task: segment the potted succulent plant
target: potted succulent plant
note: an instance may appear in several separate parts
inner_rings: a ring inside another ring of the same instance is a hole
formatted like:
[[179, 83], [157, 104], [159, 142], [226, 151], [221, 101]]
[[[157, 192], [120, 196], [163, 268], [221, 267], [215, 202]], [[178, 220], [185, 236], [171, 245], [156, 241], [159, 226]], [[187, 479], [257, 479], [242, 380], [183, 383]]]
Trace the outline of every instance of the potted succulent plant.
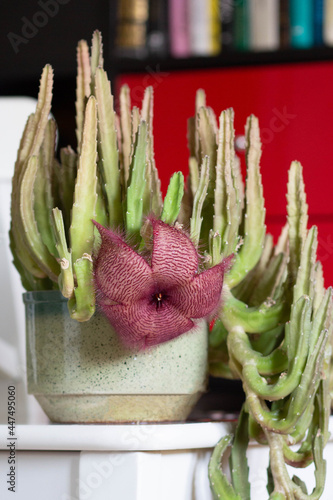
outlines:
[[[36, 112], [28, 120], [19, 149], [13, 181], [11, 243], [15, 263], [26, 289], [28, 388], [55, 422], [146, 421], [185, 419], [205, 386], [208, 367], [212, 376], [241, 379], [246, 398], [234, 435], [223, 436], [215, 449], [208, 469], [214, 498], [247, 499], [250, 495], [245, 452], [250, 439], [270, 445], [268, 488], [271, 499], [319, 498], [324, 488], [325, 468], [322, 452], [328, 438], [332, 291], [324, 288], [321, 264], [316, 260], [317, 228], [307, 229], [307, 210], [301, 164], [293, 162], [289, 172], [287, 213], [289, 218], [276, 245], [266, 232], [264, 199], [260, 171], [261, 144], [257, 117], [250, 116], [246, 125], [246, 183], [242, 181], [239, 162], [234, 151], [233, 110], [222, 111], [218, 123], [212, 110], [206, 106], [204, 91], [197, 92], [195, 117], [189, 120], [190, 173], [185, 187], [181, 172], [172, 175], [166, 196], [163, 200], [154, 159], [152, 117], [152, 89], [146, 89], [141, 109], [131, 108], [128, 87], [120, 89], [120, 116], [115, 115], [110, 85], [103, 67], [101, 35], [95, 31], [90, 56], [86, 41], [79, 42], [76, 113], [77, 151], [69, 147], [60, 150], [60, 162], [55, 158], [56, 124], [50, 116], [52, 88], [52, 68], [44, 67]], [[317, 485], [310, 497], [299, 478], [289, 479], [285, 464], [303, 467], [314, 460]], [[230, 478], [221, 469], [221, 458], [232, 443]], [[297, 450], [289, 447], [301, 443]]]
[[[222, 255], [227, 256], [235, 252], [234, 264], [226, 277], [223, 289], [223, 305], [219, 317], [210, 332], [210, 373], [215, 376], [241, 379], [245, 395], [245, 400], [234, 435], [223, 436], [213, 453], [209, 468], [209, 476], [214, 498], [237, 499], [242, 500], [251, 498], [246, 450], [251, 440], [268, 445], [270, 450], [267, 488], [270, 499], [293, 499], [320, 498], [324, 488], [326, 466], [323, 457], [323, 449], [328, 440], [328, 422], [331, 406], [330, 383], [331, 374], [332, 288], [325, 289], [322, 267], [316, 256], [318, 242], [316, 226], [308, 229], [308, 211], [301, 165], [296, 161], [290, 165], [287, 194], [287, 222], [276, 245], [265, 229], [265, 210], [259, 165], [261, 150], [258, 121], [254, 116], [249, 117], [245, 128], [247, 175], [245, 189], [241, 180], [239, 166], [234, 149], [233, 111], [228, 110], [221, 113], [218, 129], [213, 111], [206, 106], [203, 93], [197, 94], [196, 117], [189, 122], [190, 152], [190, 174], [188, 198], [198, 199], [205, 174], [205, 157], [210, 159], [210, 172], [206, 178], [203, 211], [203, 225], [200, 237], [205, 242], [210, 261], [213, 266]], [[316, 487], [308, 495], [306, 485], [296, 476], [289, 478], [286, 464], [302, 468], [314, 462]], [[231, 447], [229, 477], [222, 467], [223, 458]]]
[[49, 65], [43, 69], [36, 112], [28, 118], [19, 149], [13, 179], [10, 240], [15, 264], [28, 291], [25, 295], [27, 329], [28, 391], [34, 394], [51, 420], [63, 422], [88, 422], [184, 420], [205, 388], [207, 379], [208, 332], [205, 318], [216, 311], [220, 302], [224, 271], [229, 261], [224, 261], [209, 269], [202, 266], [196, 246], [177, 221], [184, 190], [184, 176], [179, 172], [173, 176], [163, 202], [153, 152], [152, 115], [152, 89], [147, 89], [141, 110], [131, 107], [127, 88], [122, 88], [120, 122], [113, 109], [113, 99], [103, 63], [101, 35], [95, 31], [90, 56], [86, 41], [79, 42], [76, 113], [77, 153], [69, 147], [61, 150], [59, 163], [55, 157], [56, 123], [49, 115], [51, 107], [53, 72]]

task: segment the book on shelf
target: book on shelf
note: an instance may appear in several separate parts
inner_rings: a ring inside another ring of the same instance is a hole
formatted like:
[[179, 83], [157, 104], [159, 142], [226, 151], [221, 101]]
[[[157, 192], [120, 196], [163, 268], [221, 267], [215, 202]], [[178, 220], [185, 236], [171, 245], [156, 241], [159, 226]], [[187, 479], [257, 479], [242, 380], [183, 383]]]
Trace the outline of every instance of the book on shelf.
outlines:
[[222, 50], [227, 50], [233, 48], [234, 40], [234, 35], [233, 31], [234, 23], [234, 0], [220, 0], [220, 8], [221, 30], [221, 46]]
[[313, 14], [314, 30], [314, 45], [317, 46], [322, 46], [323, 44], [323, 32], [324, 10], [324, 0], [314, 0], [314, 10]]
[[333, 46], [333, 0], [324, 0], [324, 14], [323, 31], [323, 35], [324, 43], [328, 46]]
[[290, 30], [289, 7], [289, 0], [280, 0], [279, 11], [279, 45], [281, 49], [287, 49], [290, 45]]
[[188, 5], [187, 0], [169, 0], [168, 4], [169, 34], [170, 52], [172, 56], [176, 58], [181, 57], [190, 57], [189, 25], [188, 20]]
[[168, 54], [168, 3], [164, 0], [149, 0], [149, 12], [147, 32], [147, 43], [149, 54], [164, 57]]
[[221, 20], [219, 0], [209, 0], [209, 19], [210, 27], [211, 49], [211, 55], [216, 55], [220, 53], [222, 47], [221, 32]]
[[237, 0], [234, 4], [234, 48], [237, 50], [247, 51], [250, 47], [250, 23], [249, 0]]
[[116, 50], [118, 56], [124, 56], [142, 58], [146, 57], [148, 55], [147, 44], [147, 32], [149, 13], [149, 0], [118, 0], [117, 19], [117, 28], [115, 44]]
[[279, 31], [280, 25], [280, 9], [279, 0], [249, 0], [250, 28], [250, 41], [249, 46], [250, 50], [256, 51], [277, 50], [280, 45], [280, 35]]
[[314, 43], [314, 4], [313, 0], [289, 0], [290, 10], [290, 46], [296, 48], [309, 48], [313, 47]]
[[217, 0], [188, 0], [188, 6], [189, 38], [190, 54], [193, 55], [212, 56], [218, 54], [221, 49], [221, 27], [219, 1]]

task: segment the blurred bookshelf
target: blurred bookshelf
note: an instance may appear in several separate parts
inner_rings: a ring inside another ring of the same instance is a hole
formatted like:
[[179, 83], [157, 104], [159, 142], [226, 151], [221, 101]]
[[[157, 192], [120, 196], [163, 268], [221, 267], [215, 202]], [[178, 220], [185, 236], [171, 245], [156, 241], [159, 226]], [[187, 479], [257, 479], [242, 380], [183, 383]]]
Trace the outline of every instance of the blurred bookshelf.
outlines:
[[111, 51], [113, 74], [121, 73], [144, 72], [148, 66], [159, 64], [160, 69], [164, 71], [229, 67], [236, 66], [325, 61], [333, 60], [333, 0], [131, 0], [117, 0], [114, 45]]
[[[60, 145], [75, 144], [75, 123], [76, 47], [78, 40], [83, 38], [90, 41], [93, 30], [98, 29], [102, 32], [104, 49], [104, 64], [113, 86], [124, 75], [148, 75], [150, 71], [174, 73], [195, 70], [207, 70], [215, 68], [251, 67], [333, 61], [333, 0], [98, 0], [39, 0], [34, 2], [3, 0], [0, 5], [1, 62], [0, 69], [0, 95], [16, 95], [37, 96], [39, 78], [44, 65], [49, 62], [54, 68], [55, 79], [53, 103], [53, 111], [61, 129]], [[292, 40], [291, 13], [295, 32], [297, 8], [301, 13], [301, 21], [308, 24], [308, 37]], [[137, 34], [130, 33], [134, 25]], [[255, 29], [256, 37], [251, 35]]]
[[[34, 2], [3, 0], [0, 5], [1, 62], [0, 69], [0, 95], [23, 95], [37, 97], [38, 83], [43, 66], [48, 62], [53, 66], [55, 75], [53, 111], [62, 131], [61, 145], [75, 142], [75, 109], [76, 47], [78, 40], [83, 38], [90, 41], [93, 30], [98, 29], [102, 32], [104, 49], [104, 64], [113, 85], [122, 74], [148, 74], [151, 69], [163, 72], [175, 72], [219, 68], [248, 67], [333, 61], [333, 0], [98, 0], [38, 0]], [[307, 29], [298, 29], [299, 39], [292, 37], [292, 24], [297, 35], [297, 10], [301, 13], [299, 22], [308, 24]], [[305, 38], [299, 35], [304, 31], [308, 34]]]
[[[102, 31], [104, 43], [105, 66], [112, 80], [122, 73], [145, 72], [149, 66], [158, 64], [162, 71], [171, 71], [228, 67], [322, 61], [333, 61], [333, 0], [100, 0], [96, 2], [89, 0], [42, 0], [34, 2], [3, 0], [0, 6], [0, 32], [2, 41], [0, 75], [0, 95], [13, 94], [21, 87], [31, 94], [30, 83], [35, 82], [47, 61], [54, 67], [56, 80], [70, 81], [76, 74], [75, 54], [77, 41], [82, 38], [89, 40], [95, 28]], [[56, 7], [56, 14], [47, 14], [51, 4]]]

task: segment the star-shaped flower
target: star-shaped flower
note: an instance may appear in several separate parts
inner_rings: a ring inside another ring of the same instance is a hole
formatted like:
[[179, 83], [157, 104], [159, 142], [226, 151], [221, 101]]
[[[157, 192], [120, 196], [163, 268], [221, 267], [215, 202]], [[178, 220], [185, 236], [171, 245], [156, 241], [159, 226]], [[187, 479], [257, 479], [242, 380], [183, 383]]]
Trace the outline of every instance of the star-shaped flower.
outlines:
[[219, 264], [198, 274], [199, 257], [195, 247], [185, 232], [150, 216], [153, 233], [153, 247], [150, 262], [129, 246], [119, 234], [94, 222], [100, 233], [102, 241], [98, 255], [94, 263], [94, 273], [98, 304], [118, 334], [126, 345], [140, 348], [151, 346], [168, 341], [192, 329], [195, 325], [195, 319], [207, 317], [216, 311], [220, 304], [224, 273], [230, 265], [231, 257], [226, 258]]

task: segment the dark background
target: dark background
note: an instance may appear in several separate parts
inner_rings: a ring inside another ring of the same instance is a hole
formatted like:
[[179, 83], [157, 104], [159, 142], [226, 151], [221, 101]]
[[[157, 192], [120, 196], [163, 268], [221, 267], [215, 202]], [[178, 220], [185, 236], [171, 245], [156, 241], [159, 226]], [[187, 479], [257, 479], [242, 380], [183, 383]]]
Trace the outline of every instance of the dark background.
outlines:
[[[114, 28], [116, 20], [116, 0], [58, 0], [1, 0], [0, 8], [0, 95], [24, 95], [36, 98], [38, 93], [38, 84], [42, 69], [46, 63], [51, 64], [55, 74], [54, 93], [52, 110], [61, 130], [60, 145], [65, 146], [69, 143], [75, 146], [75, 108], [76, 46], [79, 39], [86, 39], [90, 45], [92, 34], [95, 29], [99, 29], [103, 35], [105, 67], [112, 79], [112, 66], [110, 54], [112, 53]], [[25, 42], [14, 36], [23, 37]], [[46, 10], [41, 7], [42, 3]]]

